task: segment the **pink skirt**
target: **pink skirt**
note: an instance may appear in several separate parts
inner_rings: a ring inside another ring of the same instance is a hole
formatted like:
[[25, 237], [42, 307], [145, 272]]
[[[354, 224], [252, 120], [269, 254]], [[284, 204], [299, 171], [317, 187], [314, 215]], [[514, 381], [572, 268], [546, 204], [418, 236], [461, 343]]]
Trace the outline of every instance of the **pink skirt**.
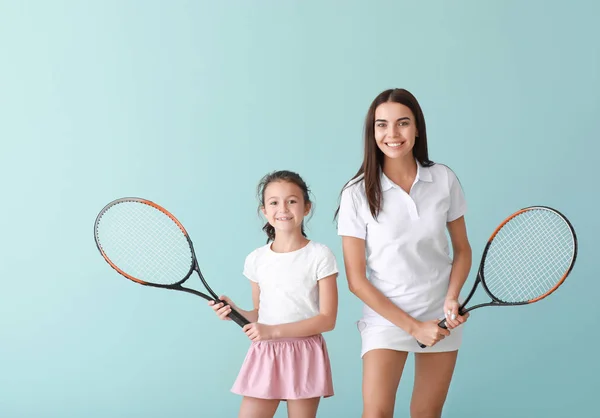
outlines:
[[300, 338], [292, 338], [252, 342], [241, 369], [231, 391], [239, 395], [263, 399], [291, 400], [333, 396], [333, 386], [330, 362], [324, 338], [320, 335]]

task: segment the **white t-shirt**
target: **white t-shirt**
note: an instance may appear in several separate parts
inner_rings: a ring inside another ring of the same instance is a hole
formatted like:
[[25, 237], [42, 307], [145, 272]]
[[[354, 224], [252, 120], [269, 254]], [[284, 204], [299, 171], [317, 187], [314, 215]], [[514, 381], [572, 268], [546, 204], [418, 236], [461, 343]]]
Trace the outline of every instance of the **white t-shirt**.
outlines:
[[[371, 283], [398, 306], [412, 316], [421, 320], [435, 319], [443, 316], [443, 304], [447, 292], [452, 262], [449, 252], [449, 243], [446, 234], [446, 224], [464, 215], [466, 211], [466, 204], [461, 186], [454, 172], [444, 165], [436, 164], [430, 167], [423, 167], [417, 161], [417, 176], [408, 194], [382, 173], [380, 178], [382, 189], [382, 207], [376, 221], [371, 215], [365, 191], [364, 179], [359, 178], [342, 192], [338, 222], [338, 235], [356, 237], [365, 240], [367, 276]], [[365, 305], [363, 309], [363, 319], [369, 323], [390, 325], [390, 322]]]
[[274, 325], [299, 321], [310, 318], [319, 314], [319, 301], [318, 280], [339, 272], [335, 257], [329, 248], [324, 245], [310, 240], [307, 245], [298, 250], [285, 253], [277, 253], [272, 250], [270, 243], [255, 250], [246, 257], [243, 274], [252, 281], [258, 283], [260, 291], [258, 322], [269, 325]]

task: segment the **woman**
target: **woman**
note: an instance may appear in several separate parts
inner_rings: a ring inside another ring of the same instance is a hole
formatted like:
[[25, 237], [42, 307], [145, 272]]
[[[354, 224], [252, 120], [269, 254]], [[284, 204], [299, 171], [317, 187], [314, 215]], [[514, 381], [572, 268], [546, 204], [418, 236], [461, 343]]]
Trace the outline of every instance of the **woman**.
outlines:
[[[471, 251], [464, 218], [466, 204], [461, 186], [455, 174], [447, 166], [429, 161], [425, 121], [419, 102], [404, 88], [382, 91], [371, 104], [366, 119], [364, 139], [364, 158], [360, 171], [343, 187], [338, 213], [338, 233], [342, 238], [345, 269], [350, 290], [364, 302], [363, 317], [358, 323], [362, 341], [364, 418], [393, 416], [396, 393], [408, 353], [415, 352], [415, 378], [410, 417], [440, 417], [452, 377], [462, 337], [462, 326], [468, 315], [459, 315], [459, 295], [471, 267]], [[447, 330], [436, 325], [444, 315], [447, 320]], [[453, 254], [450, 258], [446, 229], [450, 234]], [[421, 349], [417, 341], [428, 346]]]

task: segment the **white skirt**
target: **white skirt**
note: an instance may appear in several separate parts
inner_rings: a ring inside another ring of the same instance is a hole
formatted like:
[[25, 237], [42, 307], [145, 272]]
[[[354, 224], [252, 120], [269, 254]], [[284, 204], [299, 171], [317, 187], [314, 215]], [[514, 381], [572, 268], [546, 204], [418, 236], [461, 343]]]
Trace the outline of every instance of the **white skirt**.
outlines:
[[418, 343], [412, 336], [402, 329], [394, 325], [384, 325], [368, 323], [363, 320], [358, 320], [357, 326], [361, 336], [362, 343], [361, 358], [370, 350], [379, 349], [388, 349], [397, 351], [401, 351], [421, 353], [430, 353], [455, 351], [460, 348], [462, 341], [462, 336], [464, 324], [450, 331], [451, 335], [443, 339], [432, 347], [421, 348]]

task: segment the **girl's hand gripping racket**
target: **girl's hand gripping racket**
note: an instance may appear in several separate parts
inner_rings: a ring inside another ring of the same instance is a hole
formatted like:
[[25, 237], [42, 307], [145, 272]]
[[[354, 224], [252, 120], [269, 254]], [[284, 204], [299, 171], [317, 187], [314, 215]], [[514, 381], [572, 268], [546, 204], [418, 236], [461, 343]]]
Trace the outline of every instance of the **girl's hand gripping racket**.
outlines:
[[[101, 254], [111, 267], [126, 278], [143, 285], [182, 291], [197, 295], [207, 300], [226, 303], [221, 301], [205, 280], [200, 270], [191, 240], [181, 223], [165, 209], [150, 201], [137, 198], [122, 198], [114, 201], [105, 206], [96, 218], [94, 229], [95, 242]], [[209, 294], [181, 286], [195, 271]], [[241, 327], [250, 322], [238, 312], [233, 309], [228, 316]]]
[[[473, 287], [459, 311], [461, 315], [478, 308], [490, 306], [509, 306], [530, 304], [539, 301], [554, 292], [565, 280], [573, 268], [577, 254], [577, 239], [574, 229], [568, 219], [555, 209], [539, 206], [535, 206], [520, 210], [510, 216], [500, 224], [489, 239], [483, 253], [476, 279]], [[475, 305], [469, 308], [465, 308], [480, 283], [492, 302]], [[443, 328], [447, 328], [445, 319], [437, 324]], [[423, 344], [419, 343], [420, 347], [425, 348]]]

